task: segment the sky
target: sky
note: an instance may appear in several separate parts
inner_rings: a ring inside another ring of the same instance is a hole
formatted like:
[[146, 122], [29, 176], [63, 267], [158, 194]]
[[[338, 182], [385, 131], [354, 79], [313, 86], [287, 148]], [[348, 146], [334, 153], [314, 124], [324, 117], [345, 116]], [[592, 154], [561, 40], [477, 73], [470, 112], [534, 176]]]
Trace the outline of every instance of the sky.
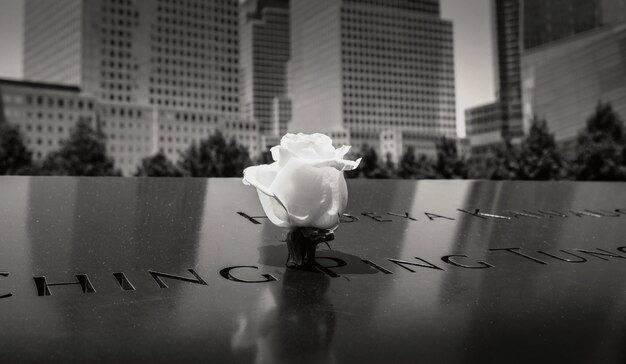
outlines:
[[[464, 109], [489, 102], [495, 100], [494, 77], [494, 62], [490, 7], [490, 0], [441, 0], [442, 18], [453, 21], [454, 30], [454, 45], [457, 113], [457, 130], [460, 136], [465, 136], [464, 119]], [[21, 79], [22, 75], [23, 10], [25, 0], [0, 0], [0, 77]]]

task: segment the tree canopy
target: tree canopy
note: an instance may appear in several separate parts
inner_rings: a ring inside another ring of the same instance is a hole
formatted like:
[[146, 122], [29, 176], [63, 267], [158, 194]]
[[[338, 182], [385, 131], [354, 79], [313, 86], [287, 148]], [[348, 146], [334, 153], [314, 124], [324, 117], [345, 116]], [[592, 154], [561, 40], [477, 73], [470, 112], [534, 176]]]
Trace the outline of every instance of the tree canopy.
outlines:
[[573, 161], [571, 173], [574, 178], [580, 180], [624, 180], [626, 176], [626, 165], [624, 146], [625, 139], [623, 122], [613, 110], [610, 104], [599, 103], [594, 113], [587, 119], [586, 126], [578, 135], [576, 147], [576, 156]]
[[198, 145], [194, 142], [186, 151], [182, 153], [179, 166], [184, 175], [196, 177], [233, 177], [242, 176], [244, 168], [252, 164], [251, 163], [247, 150], [233, 139], [227, 142], [219, 131], [201, 141]]
[[165, 177], [179, 177], [183, 175], [179, 168], [166, 157], [163, 153], [160, 152], [155, 155], [143, 158], [140, 165], [137, 169], [135, 176]]
[[93, 128], [87, 120], [79, 119], [71, 131], [69, 139], [63, 141], [60, 149], [49, 153], [45, 158], [41, 167], [42, 174], [57, 175], [86, 176], [116, 176], [121, 174], [115, 169], [113, 159], [107, 155], [106, 148], [106, 137], [101, 131]]
[[24, 145], [22, 133], [16, 125], [13, 125], [6, 122], [0, 122], [0, 174], [30, 174], [30, 169], [32, 164], [31, 159], [32, 154]]

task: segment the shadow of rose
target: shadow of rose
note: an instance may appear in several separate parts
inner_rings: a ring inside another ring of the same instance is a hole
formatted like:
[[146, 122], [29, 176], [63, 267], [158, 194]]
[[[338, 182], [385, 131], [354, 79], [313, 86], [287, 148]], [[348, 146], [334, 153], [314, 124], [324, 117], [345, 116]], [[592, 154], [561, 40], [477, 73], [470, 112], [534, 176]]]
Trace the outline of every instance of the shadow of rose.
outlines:
[[[373, 274], [380, 273], [378, 270], [365, 263], [357, 256], [335, 250], [322, 249], [318, 248], [316, 255], [316, 263], [322, 266], [331, 269], [338, 274]], [[285, 267], [288, 255], [288, 250], [286, 244], [272, 245], [263, 246], [258, 248], [259, 254], [259, 258], [258, 263], [262, 265], [277, 267]]]

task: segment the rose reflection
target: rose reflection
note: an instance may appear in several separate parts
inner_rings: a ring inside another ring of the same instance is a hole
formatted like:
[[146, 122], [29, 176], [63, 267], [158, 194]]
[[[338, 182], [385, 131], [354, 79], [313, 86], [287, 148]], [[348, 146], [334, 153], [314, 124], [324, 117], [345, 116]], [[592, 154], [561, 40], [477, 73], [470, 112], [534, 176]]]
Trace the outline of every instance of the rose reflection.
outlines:
[[333, 305], [325, 295], [331, 279], [324, 274], [291, 269], [287, 269], [282, 281], [282, 286], [276, 285], [266, 290], [260, 295], [258, 314], [253, 317], [240, 316], [237, 320], [237, 327], [231, 341], [234, 350], [240, 352], [253, 349], [256, 363], [301, 363], [336, 362], [332, 348], [332, 342], [336, 321]]

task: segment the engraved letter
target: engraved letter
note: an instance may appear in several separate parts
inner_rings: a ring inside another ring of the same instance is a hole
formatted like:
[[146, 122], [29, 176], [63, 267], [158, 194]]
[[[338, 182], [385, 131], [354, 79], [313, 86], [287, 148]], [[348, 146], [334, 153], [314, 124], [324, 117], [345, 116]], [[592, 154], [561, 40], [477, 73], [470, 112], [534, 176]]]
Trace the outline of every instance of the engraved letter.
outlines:
[[243, 212], [238, 212], [236, 213], [245, 218], [254, 224], [260, 224], [262, 223], [255, 219], [257, 218], [265, 218], [265, 216], [252, 217]]
[[363, 259], [362, 261], [367, 264], [374, 268], [375, 268], [385, 274], [393, 274], [392, 272], [384, 268], [373, 262], [369, 260]]
[[494, 267], [494, 266], [488, 263], [481, 261], [480, 261], [476, 263], [480, 265], [478, 266], [472, 266], [466, 265], [452, 261], [450, 258], [453, 257], [468, 257], [465, 255], [458, 254], [456, 255], [447, 255], [442, 257], [441, 259], [445, 262], [452, 265], [464, 268], [471, 269], [483, 269], [490, 268]]
[[347, 213], [342, 213], [340, 220], [341, 223], [350, 223], [355, 222], [360, 220], [356, 217]]
[[376, 221], [381, 222], [390, 222], [393, 220], [386, 219], [374, 212], [366, 212], [361, 214], [364, 216], [369, 217]]
[[603, 258], [602, 256], [618, 258], [626, 259], [626, 257], [618, 255], [611, 253], [599, 248], [595, 249], [601, 251], [601, 252], [594, 251], [590, 251], [583, 249], [573, 249], [575, 250], [595, 257], [604, 260], [608, 261], [610, 259]]
[[132, 285], [123, 272], [116, 272], [118, 273], [113, 273], [114, 276], [123, 290], [135, 290], [134, 286]]
[[79, 285], [84, 293], [94, 293], [96, 292], [87, 275], [85, 274], [77, 274], [76, 277], [78, 281], [76, 282], [49, 283], [48, 283], [45, 276], [41, 276], [33, 277], [38, 292], [38, 296], [50, 296], [51, 294], [49, 288], [50, 286], [71, 285]]
[[432, 221], [436, 219], [437, 218], [441, 218], [451, 220], [455, 220], [452, 218], [440, 215], [427, 212], [425, 212], [425, 215]]
[[521, 256], [537, 263], [546, 265], [547, 263], [538, 259], [534, 258], [530, 256], [517, 251], [521, 248], [494, 248], [488, 250], [493, 251], [498, 251], [502, 250], [504, 251], [508, 251], [519, 256]]
[[616, 212], [612, 212], [604, 210], [605, 209], [600, 209], [598, 213], [598, 211], [594, 211], [587, 209], [585, 209], [585, 211], [591, 213], [599, 215], [603, 217], [620, 217], [620, 214]]
[[415, 271], [411, 269], [404, 265], [409, 265], [418, 267], [422, 267], [440, 270], [445, 270], [428, 262], [421, 258], [417, 257], [414, 258], [417, 259], [425, 263], [426, 264], [420, 264], [418, 263], [405, 261], [396, 259], [388, 258], [389, 261], [409, 271], [410, 272], [415, 273]]
[[595, 217], [600, 218], [603, 216], [599, 214], [587, 211], [579, 211], [571, 210], [570, 208], [570, 212], [576, 216], [580, 217], [587, 216]]
[[552, 254], [541, 251], [537, 251], [538, 253], [546, 255], [565, 262], [576, 263], [582, 263], [587, 261], [586, 258], [574, 254], [565, 250], [560, 250], [561, 252], [572, 255], [573, 256], [579, 258], [578, 260], [574, 260], [566, 258], [559, 257]]
[[[334, 278], [340, 277], [340, 275], [336, 273], [329, 269], [330, 268], [336, 268], [346, 266], [347, 264], [348, 263], [343, 260], [338, 258], [332, 257], [316, 257], [315, 260], [315, 264], [314, 262], [315, 267], [331, 277]], [[319, 259], [327, 259], [335, 262], [336, 264], [332, 266], [324, 266], [318, 263]]]
[[473, 213], [462, 209], [457, 209], [458, 211], [463, 212], [470, 215], [485, 219], [488, 217], [503, 219], [510, 220], [511, 218], [507, 216], [497, 215], [493, 214], [489, 214], [480, 212], [480, 209], [475, 209]]
[[388, 215], [400, 217], [408, 219], [413, 221], [417, 221], [417, 219], [412, 217], [408, 212], [406, 212], [403, 214], [399, 214], [392, 212], [387, 212]]
[[[6, 293], [8, 294], [4, 294], [0, 295], [0, 299], [8, 298], [12, 296], [12, 293]], [[3, 271], [4, 272], [0, 272], [0, 276], [7, 277], [9, 276], [9, 272]]]
[[526, 217], [538, 219], [542, 218], [543, 216], [525, 210], [523, 211], [508, 210], [513, 216], [517, 218], [522, 217]]
[[260, 269], [255, 266], [233, 266], [235, 267], [230, 267], [220, 270], [220, 275], [226, 279], [237, 282], [248, 283], [263, 283], [267, 282], [276, 281], [277, 279], [270, 274], [262, 274], [260, 275], [266, 279], [263, 280], [244, 280], [236, 277], [231, 274], [231, 270], [239, 268], [245, 268]]
[[555, 217], [561, 217], [565, 218], [569, 217], [567, 215], [562, 213], [555, 210], [545, 211], [547, 210], [543, 210], [539, 209], [538, 212], [547, 216], [550, 218]]
[[187, 278], [180, 276], [164, 273], [149, 270], [149, 272], [161, 288], [169, 288], [161, 279], [161, 277], [169, 278], [183, 281], [203, 285], [208, 285], [193, 269], [187, 269], [196, 279]]

